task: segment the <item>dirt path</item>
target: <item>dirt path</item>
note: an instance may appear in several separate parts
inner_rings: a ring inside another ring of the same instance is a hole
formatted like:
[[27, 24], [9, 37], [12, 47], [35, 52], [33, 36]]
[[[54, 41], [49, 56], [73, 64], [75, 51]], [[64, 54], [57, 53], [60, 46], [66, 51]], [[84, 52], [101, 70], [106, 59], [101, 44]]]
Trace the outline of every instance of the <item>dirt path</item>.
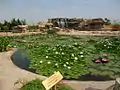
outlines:
[[[102, 90], [105, 90], [112, 85], [115, 84], [115, 81], [64, 81], [68, 83], [68, 85], [70, 85], [73, 89], [78, 90], [100, 90], [98, 89]], [[89, 88], [95, 88], [93, 89], [87, 89]]]
[[[45, 79], [45, 77], [29, 72], [19, 68], [12, 63], [11, 58], [10, 58], [12, 54], [13, 54], [15, 50], [12, 51], [0, 53], [0, 90], [18, 90], [19, 86], [20, 88], [21, 86], [20, 84], [16, 84], [15, 85], [16, 81], [26, 80], [28, 81], [36, 78]], [[75, 90], [85, 90], [85, 88], [92, 87], [104, 90], [116, 82], [112, 81], [99, 82], [91, 81], [65, 81], [68, 85], [72, 86]]]
[[[120, 31], [80, 31], [70, 30], [70, 32], [66, 32], [62, 31], [58, 32], [58, 34], [73, 35], [87, 35], [100, 36], [120, 36]], [[9, 32], [7, 33], [0, 33], [0, 36], [17, 36], [26, 35], [35, 34], [39, 34], [43, 32], [32, 32], [18, 33], [13, 33]]]
[[99, 36], [120, 36], [120, 31], [76, 31], [72, 30], [69, 32], [61, 32], [63, 31], [58, 32], [58, 34], [62, 34], [71, 35], [86, 35]]
[[40, 34], [42, 32], [31, 32], [19, 33], [14, 33], [8, 32], [6, 33], [0, 33], [0, 36], [16, 36], [27, 35], [36, 34]]
[[22, 85], [18, 84], [15, 84], [15, 82], [19, 81], [17, 80], [21, 81], [24, 80], [26, 82], [25, 80], [29, 80], [28, 81], [33, 79], [36, 78], [44, 79], [45, 77], [38, 75], [35, 74], [24, 70], [19, 68], [13, 64], [10, 58], [10, 57], [14, 51], [8, 51], [10, 52], [6, 52], [0, 53], [0, 90], [18, 90], [18, 88]]

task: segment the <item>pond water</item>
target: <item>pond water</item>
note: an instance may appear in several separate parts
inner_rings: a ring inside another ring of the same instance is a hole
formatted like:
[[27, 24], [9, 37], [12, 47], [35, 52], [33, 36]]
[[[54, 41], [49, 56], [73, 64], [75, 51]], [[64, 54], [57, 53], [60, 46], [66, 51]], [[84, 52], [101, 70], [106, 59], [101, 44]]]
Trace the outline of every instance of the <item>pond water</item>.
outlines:
[[35, 73], [35, 70], [34, 69], [30, 69], [29, 67], [30, 63], [30, 58], [29, 60], [28, 55], [27, 57], [24, 53], [28, 51], [24, 50], [18, 50], [16, 51], [15, 51], [11, 57], [13, 63], [17, 66], [22, 69], [24, 69], [31, 72]]

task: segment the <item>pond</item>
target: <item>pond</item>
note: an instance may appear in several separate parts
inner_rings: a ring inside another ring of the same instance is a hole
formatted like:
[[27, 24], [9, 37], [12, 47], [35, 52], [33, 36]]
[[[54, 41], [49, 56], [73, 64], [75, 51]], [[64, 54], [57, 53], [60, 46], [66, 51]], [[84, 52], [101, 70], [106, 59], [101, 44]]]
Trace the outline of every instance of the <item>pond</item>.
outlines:
[[29, 60], [28, 56], [24, 55], [25, 52], [27, 52], [27, 50], [18, 50], [16, 51], [15, 51], [11, 57], [13, 63], [17, 66], [22, 69], [24, 69], [31, 72], [35, 73], [35, 70], [34, 69], [30, 69], [29, 67], [30, 63], [30, 58]]
[[[30, 59], [27, 55], [23, 54], [28, 51], [26, 50], [18, 50], [16, 51], [15, 51], [11, 57], [13, 63], [17, 66], [22, 69], [26, 69], [25, 70], [38, 74], [35, 72], [36, 70], [29, 68], [30, 63]], [[66, 79], [69, 80], [76, 80], [89, 81], [101, 81], [114, 80], [112, 79], [107, 76], [96, 76], [88, 74], [86, 75], [80, 76], [79, 79]]]

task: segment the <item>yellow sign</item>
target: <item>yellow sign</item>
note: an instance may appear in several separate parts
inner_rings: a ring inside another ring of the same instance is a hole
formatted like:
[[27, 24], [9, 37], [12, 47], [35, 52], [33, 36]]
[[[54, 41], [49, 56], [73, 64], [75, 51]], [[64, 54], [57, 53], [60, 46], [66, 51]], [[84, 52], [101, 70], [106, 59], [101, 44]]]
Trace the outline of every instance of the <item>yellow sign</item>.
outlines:
[[47, 90], [48, 90], [58, 83], [60, 81], [64, 78], [63, 77], [59, 71], [57, 72], [56, 72], [51, 76], [42, 82], [42, 83], [46, 89]]

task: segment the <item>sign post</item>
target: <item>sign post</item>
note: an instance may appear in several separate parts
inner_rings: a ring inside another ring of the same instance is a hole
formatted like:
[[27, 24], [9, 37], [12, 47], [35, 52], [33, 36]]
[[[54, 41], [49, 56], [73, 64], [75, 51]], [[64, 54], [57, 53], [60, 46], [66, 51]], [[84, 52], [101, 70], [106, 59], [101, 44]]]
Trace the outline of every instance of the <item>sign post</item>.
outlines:
[[43, 81], [42, 82], [42, 83], [44, 86], [46, 90], [48, 90], [52, 88], [54, 85], [54, 90], [56, 90], [57, 89], [56, 84], [62, 80], [63, 78], [63, 77], [59, 71], [57, 72], [56, 72], [51, 76], [50, 77]]

